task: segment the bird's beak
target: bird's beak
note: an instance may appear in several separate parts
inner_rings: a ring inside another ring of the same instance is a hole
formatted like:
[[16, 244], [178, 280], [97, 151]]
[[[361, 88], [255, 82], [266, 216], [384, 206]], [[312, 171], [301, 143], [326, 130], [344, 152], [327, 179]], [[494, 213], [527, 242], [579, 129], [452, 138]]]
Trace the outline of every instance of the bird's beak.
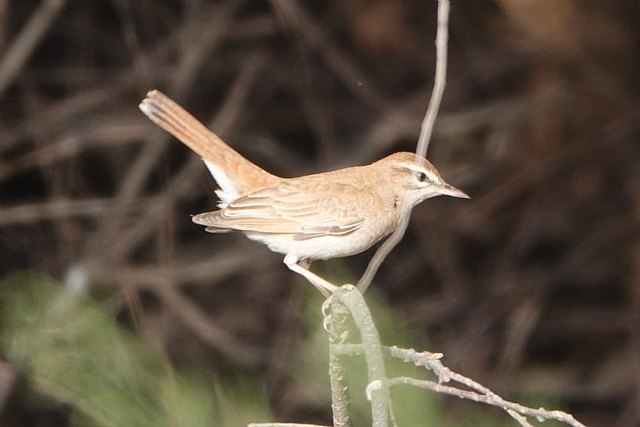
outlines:
[[470, 199], [469, 195], [463, 191], [450, 185], [445, 183], [445, 184], [440, 187], [438, 191], [439, 194], [453, 197], [460, 198]]

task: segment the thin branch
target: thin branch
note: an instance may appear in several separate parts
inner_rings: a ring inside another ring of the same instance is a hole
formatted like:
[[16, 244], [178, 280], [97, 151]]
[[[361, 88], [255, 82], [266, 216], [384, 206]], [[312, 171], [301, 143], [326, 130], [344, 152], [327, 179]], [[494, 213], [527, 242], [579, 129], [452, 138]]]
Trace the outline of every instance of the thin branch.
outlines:
[[218, 325], [211, 319], [198, 307], [182, 294], [180, 290], [170, 286], [160, 288], [156, 288], [156, 292], [171, 311], [177, 315], [184, 323], [188, 327], [205, 342], [210, 345], [228, 358], [228, 360], [248, 366], [255, 366], [265, 359], [265, 353], [264, 349], [248, 344], [240, 342], [239, 340], [227, 333], [225, 329]]
[[[88, 198], [79, 200], [65, 200], [63, 199], [4, 207], [0, 211], [0, 225], [6, 226], [11, 225], [23, 225], [45, 220], [50, 220], [55, 221], [63, 218], [76, 217], [99, 217], [103, 215], [105, 211], [112, 207], [115, 202], [113, 198]], [[139, 198], [132, 201], [124, 207], [129, 212], [139, 210], [148, 203], [151, 202], [152, 198]]]
[[[39, 167], [54, 165], [58, 162], [72, 158], [87, 150], [97, 147], [106, 146], [111, 148], [117, 145], [124, 145], [131, 144], [136, 140], [144, 138], [148, 133], [148, 126], [138, 119], [126, 124], [126, 118], [119, 118], [113, 123], [106, 123], [101, 120], [87, 120], [83, 123], [84, 128], [80, 130], [76, 128], [61, 137], [55, 137], [56, 141], [46, 145], [36, 147], [34, 150], [14, 159], [4, 161], [0, 160], [0, 181], [5, 180], [15, 174]], [[0, 134], [0, 140], [4, 140]]]
[[[398, 377], [388, 380], [388, 385], [408, 385], [431, 390], [439, 393], [452, 395], [461, 398], [483, 403], [501, 408], [508, 412], [512, 411], [522, 415], [533, 417], [543, 420], [555, 420], [560, 421], [575, 427], [587, 427], [578, 421], [571, 415], [562, 411], [555, 410], [549, 411], [542, 408], [537, 409], [531, 408], [505, 400], [499, 396], [489, 391], [490, 394], [484, 394], [483, 392], [469, 391], [427, 380], [420, 380], [409, 377]], [[519, 416], [514, 418], [519, 420]], [[524, 424], [521, 425], [529, 425], [528, 423]], [[483, 387], [481, 388], [489, 390]]]
[[519, 423], [524, 427], [533, 427], [524, 416], [510, 409], [509, 408], [506, 412]]
[[370, 105], [382, 110], [386, 103], [378, 93], [373, 84], [348, 56], [343, 53], [326, 35], [326, 31], [309, 16], [297, 0], [273, 0], [275, 12], [281, 17], [283, 22], [288, 25], [311, 47], [318, 50], [324, 57], [327, 64], [352, 92]]
[[389, 254], [402, 239], [407, 229], [410, 217], [410, 213], [401, 218], [401, 220], [394, 232], [383, 242], [374, 255], [369, 264], [365, 272], [358, 282], [357, 287], [363, 294], [367, 290], [379, 268]]
[[448, 33], [450, 6], [449, 0], [438, 0], [438, 13], [436, 43], [436, 65], [433, 90], [429, 105], [421, 127], [421, 132], [419, 136], [416, 154], [422, 157], [426, 157], [427, 150], [432, 136], [436, 118], [438, 114], [446, 84], [447, 60]]
[[[449, 0], [438, 0], [438, 22], [436, 40], [436, 68], [433, 91], [426, 114], [423, 121], [416, 151], [416, 155], [425, 156], [431, 137], [446, 83], [447, 55], [449, 13], [450, 7]], [[363, 294], [371, 283], [380, 266], [388, 255], [403, 238], [409, 223], [410, 212], [402, 218], [397, 227], [387, 240], [381, 245], [370, 262], [365, 272], [358, 282], [357, 287]]]
[[[242, 249], [244, 257], [240, 258], [236, 255], [239, 248], [228, 246], [223, 253], [219, 253], [212, 257], [209, 253], [202, 255], [198, 252], [196, 256], [180, 257], [168, 265], [159, 265], [155, 263], [129, 265], [129, 264], [122, 265], [118, 270], [123, 274], [131, 278], [137, 287], [149, 290], [154, 290], [166, 286], [162, 279], [169, 279], [174, 287], [196, 282], [209, 286], [213, 286], [232, 275], [241, 273], [246, 270], [246, 265], [250, 264], [256, 269], [264, 268], [270, 265], [279, 265], [281, 261], [274, 257], [265, 257], [263, 251], [250, 247]], [[103, 270], [98, 269], [94, 274], [101, 275]]]
[[0, 97], [10, 85], [23, 67], [34, 50], [66, 3], [66, 0], [44, 0], [13, 43], [1, 62], [0, 63]]

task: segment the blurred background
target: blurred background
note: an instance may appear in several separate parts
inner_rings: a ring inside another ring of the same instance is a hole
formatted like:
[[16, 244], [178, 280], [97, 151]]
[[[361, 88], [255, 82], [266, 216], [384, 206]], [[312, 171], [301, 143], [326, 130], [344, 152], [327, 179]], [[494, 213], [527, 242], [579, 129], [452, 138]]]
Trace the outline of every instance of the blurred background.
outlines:
[[[252, 421], [330, 422], [330, 405], [309, 382], [296, 375], [312, 332], [306, 312], [318, 312], [320, 301], [311, 287], [282, 264], [282, 257], [238, 234], [210, 235], [191, 222], [190, 215], [215, 208], [214, 184], [199, 158], [144, 117], [136, 107], [147, 91], [157, 87], [175, 99], [245, 156], [276, 175], [293, 176], [370, 162], [394, 151], [414, 149], [432, 86], [437, 2], [412, 0], [349, 1], [61, 0], [0, 0], [0, 304], [3, 308], [0, 327], [0, 424], [9, 426], [156, 425], [103, 419], [112, 409], [97, 410], [86, 382], [70, 380], [70, 372], [96, 373], [114, 361], [108, 351], [155, 360], [144, 394], [154, 395], [157, 375], [221, 378], [254, 394], [248, 407], [265, 407]], [[386, 260], [368, 293], [390, 312], [388, 345], [404, 330], [418, 348], [446, 354], [443, 363], [514, 401], [567, 410], [590, 426], [640, 426], [640, 4], [634, 0], [453, 0], [451, 15], [448, 82], [428, 157], [450, 183], [470, 193], [472, 200], [432, 199], [415, 208], [406, 237]], [[443, 418], [431, 425], [515, 425], [505, 414], [438, 397], [435, 403]], [[373, 253], [315, 264], [313, 269], [336, 283], [355, 283]], [[103, 378], [131, 391], [133, 387], [114, 372]], [[70, 334], [65, 328], [90, 324], [93, 333]], [[79, 298], [92, 306], [68, 310]], [[210, 388], [193, 396], [223, 396]]]

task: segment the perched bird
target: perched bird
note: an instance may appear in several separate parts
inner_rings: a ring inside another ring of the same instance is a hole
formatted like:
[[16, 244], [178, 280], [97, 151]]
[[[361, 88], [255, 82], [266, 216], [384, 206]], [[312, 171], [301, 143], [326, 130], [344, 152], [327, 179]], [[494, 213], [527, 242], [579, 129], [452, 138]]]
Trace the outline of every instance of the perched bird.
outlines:
[[404, 215], [408, 215], [413, 207], [426, 199], [441, 195], [468, 199], [467, 194], [445, 182], [435, 167], [425, 159], [409, 152], [397, 152], [366, 166], [357, 166], [293, 178], [282, 178], [268, 173], [239, 154], [176, 103], [157, 90], [152, 90], [140, 104], [140, 109], [154, 122], [200, 155], [220, 188], [215, 192], [220, 200], [217, 211], [203, 213], [193, 216], [194, 223], [206, 226], [207, 232], [241, 231], [251, 239], [265, 244], [273, 251], [285, 254], [284, 263], [292, 270], [302, 275], [324, 294], [329, 295], [336, 286], [308, 270], [312, 261], [355, 255], [366, 250], [394, 231]]

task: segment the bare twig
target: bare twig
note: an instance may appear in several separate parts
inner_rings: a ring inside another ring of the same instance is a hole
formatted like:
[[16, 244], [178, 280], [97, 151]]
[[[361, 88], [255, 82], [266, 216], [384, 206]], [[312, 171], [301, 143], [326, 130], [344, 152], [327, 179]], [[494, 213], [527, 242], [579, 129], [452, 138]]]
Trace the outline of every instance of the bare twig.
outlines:
[[[54, 200], [29, 204], [20, 204], [16, 206], [3, 206], [0, 210], [0, 225], [7, 226], [7, 225], [26, 224], [46, 220], [57, 220], [63, 218], [83, 216], [95, 217], [100, 216], [114, 204], [114, 199], [92, 199], [86, 198], [79, 200]], [[127, 211], [138, 210], [149, 201], [148, 197], [134, 200], [126, 206]]]
[[[537, 409], [528, 408], [522, 405], [506, 401], [486, 387], [467, 377], [452, 371], [441, 363], [442, 353], [418, 352], [412, 349], [403, 349], [393, 346], [388, 349], [391, 355], [404, 361], [413, 363], [417, 366], [422, 366], [432, 371], [438, 378], [438, 383], [427, 381], [423, 388], [428, 388], [441, 393], [450, 394], [500, 407], [507, 411], [512, 416], [519, 421], [519, 417], [513, 415], [510, 410], [522, 415], [559, 420], [574, 426], [584, 426], [570, 415], [561, 411], [548, 411], [541, 408]], [[471, 392], [453, 387], [445, 386], [441, 389], [437, 390], [432, 387], [434, 384], [438, 386], [453, 381], [461, 384], [475, 391]], [[410, 379], [416, 382], [409, 381], [405, 384], [420, 386], [421, 380]], [[389, 383], [405, 383], [403, 379], [392, 379]], [[455, 394], [457, 389], [463, 394]]]
[[[416, 154], [424, 157], [430, 140], [446, 83], [446, 72], [448, 33], [449, 11], [450, 7], [449, 0], [438, 0], [438, 22], [436, 40], [436, 71], [432, 95], [421, 129]], [[410, 213], [403, 217], [395, 230], [379, 248], [370, 262], [365, 272], [358, 282], [357, 287], [363, 294], [371, 283], [380, 266], [388, 255], [403, 238], [409, 223]]]
[[8, 51], [0, 63], [0, 97], [9, 86], [20, 71], [39, 42], [45, 34], [65, 4], [66, 0], [44, 0], [38, 9], [33, 15], [25, 27], [12, 44]]
[[[369, 346], [374, 346], [375, 354], [381, 354], [382, 348], [377, 331], [362, 297], [351, 285], [345, 285], [337, 290], [333, 296], [332, 311], [336, 304], [343, 303], [349, 308], [351, 315], [359, 317], [360, 321], [356, 320], [363, 342], [360, 346], [343, 344], [336, 347], [335, 351], [344, 355], [364, 354], [369, 370], [369, 384], [367, 388], [367, 395], [372, 397], [391, 386], [396, 385], [409, 385], [432, 390], [439, 393], [451, 395], [501, 408], [523, 426], [531, 426], [525, 417], [560, 421], [575, 427], [586, 427], [570, 414], [556, 410], [550, 411], [543, 408], [533, 409], [520, 404], [508, 401], [497, 395], [488, 388], [469, 378], [452, 371], [441, 363], [442, 353], [418, 352], [412, 349], [404, 349], [393, 346], [383, 349], [391, 355], [403, 361], [423, 367], [433, 372], [437, 376], [437, 381], [421, 380], [409, 377], [400, 377], [389, 379], [383, 375], [371, 376], [371, 366], [378, 370], [376, 357], [371, 357]], [[444, 384], [454, 382], [464, 386], [469, 389], [464, 389]], [[382, 374], [385, 366], [382, 365]]]
[[410, 219], [410, 215], [404, 215], [394, 232], [383, 242], [374, 255], [369, 264], [365, 272], [358, 282], [357, 286], [360, 291], [364, 293], [367, 290], [379, 268], [389, 254], [402, 239], [406, 231]]
[[121, 273], [132, 279], [137, 287], [153, 290], [166, 286], [163, 278], [168, 279], [172, 286], [179, 286], [189, 283], [204, 283], [208, 286], [212, 286], [234, 274], [238, 274], [244, 271], [248, 262], [256, 269], [264, 268], [270, 265], [280, 265], [280, 260], [276, 257], [265, 257], [261, 248], [246, 247], [242, 249], [243, 257], [237, 257], [238, 249], [231, 247], [225, 247], [225, 252], [212, 256], [208, 253], [197, 258], [191, 256], [187, 259], [179, 258], [175, 260], [168, 266], [159, 266], [155, 263], [131, 266], [124, 266], [120, 268]]
[[272, 0], [276, 11], [283, 19], [283, 21], [293, 29], [312, 47], [319, 50], [324, 56], [327, 63], [351, 91], [369, 104], [382, 109], [385, 103], [375, 89], [372, 83], [367, 80], [364, 73], [330, 41], [319, 25], [315, 23], [300, 5], [297, 0]]
[[[469, 391], [446, 385], [437, 382], [425, 380], [420, 380], [409, 377], [398, 377], [388, 380], [388, 385], [409, 385], [421, 388], [433, 390], [433, 391], [483, 403], [501, 408], [508, 412], [512, 415], [510, 411], [523, 415], [542, 419], [555, 420], [563, 422], [571, 426], [578, 427], [585, 427], [585, 425], [576, 420], [573, 416], [562, 411], [549, 411], [542, 408], [536, 409], [531, 408], [515, 403], [507, 401], [484, 387], [478, 385], [482, 391]], [[466, 383], [476, 383], [467, 378], [459, 376], [466, 379]], [[520, 422], [521, 417], [513, 417]], [[530, 425], [526, 422], [521, 425]], [[458, 373], [454, 376], [458, 377]]]
[[251, 345], [241, 343], [227, 333], [224, 329], [217, 325], [198, 307], [185, 297], [182, 294], [179, 289], [171, 286], [166, 286], [161, 288], [157, 288], [156, 292], [173, 312], [196, 334], [207, 343], [231, 360], [237, 363], [253, 366], [265, 359], [265, 350]]
[[134, 121], [124, 119], [106, 123], [102, 120], [87, 120], [84, 128], [80, 130], [75, 129], [62, 136], [52, 143], [38, 147], [18, 158], [0, 162], [0, 180], [4, 180], [13, 175], [33, 168], [54, 165], [58, 162], [74, 157], [89, 149], [101, 146], [112, 147], [116, 145], [129, 144], [144, 137], [148, 132], [148, 127], [138, 119]]
[[442, 99], [446, 83], [447, 59], [449, 17], [450, 7], [449, 0], [438, 0], [438, 10], [436, 43], [436, 65], [433, 90], [426, 114], [423, 120], [416, 150], [416, 154], [422, 157], [426, 157], [427, 152]]

